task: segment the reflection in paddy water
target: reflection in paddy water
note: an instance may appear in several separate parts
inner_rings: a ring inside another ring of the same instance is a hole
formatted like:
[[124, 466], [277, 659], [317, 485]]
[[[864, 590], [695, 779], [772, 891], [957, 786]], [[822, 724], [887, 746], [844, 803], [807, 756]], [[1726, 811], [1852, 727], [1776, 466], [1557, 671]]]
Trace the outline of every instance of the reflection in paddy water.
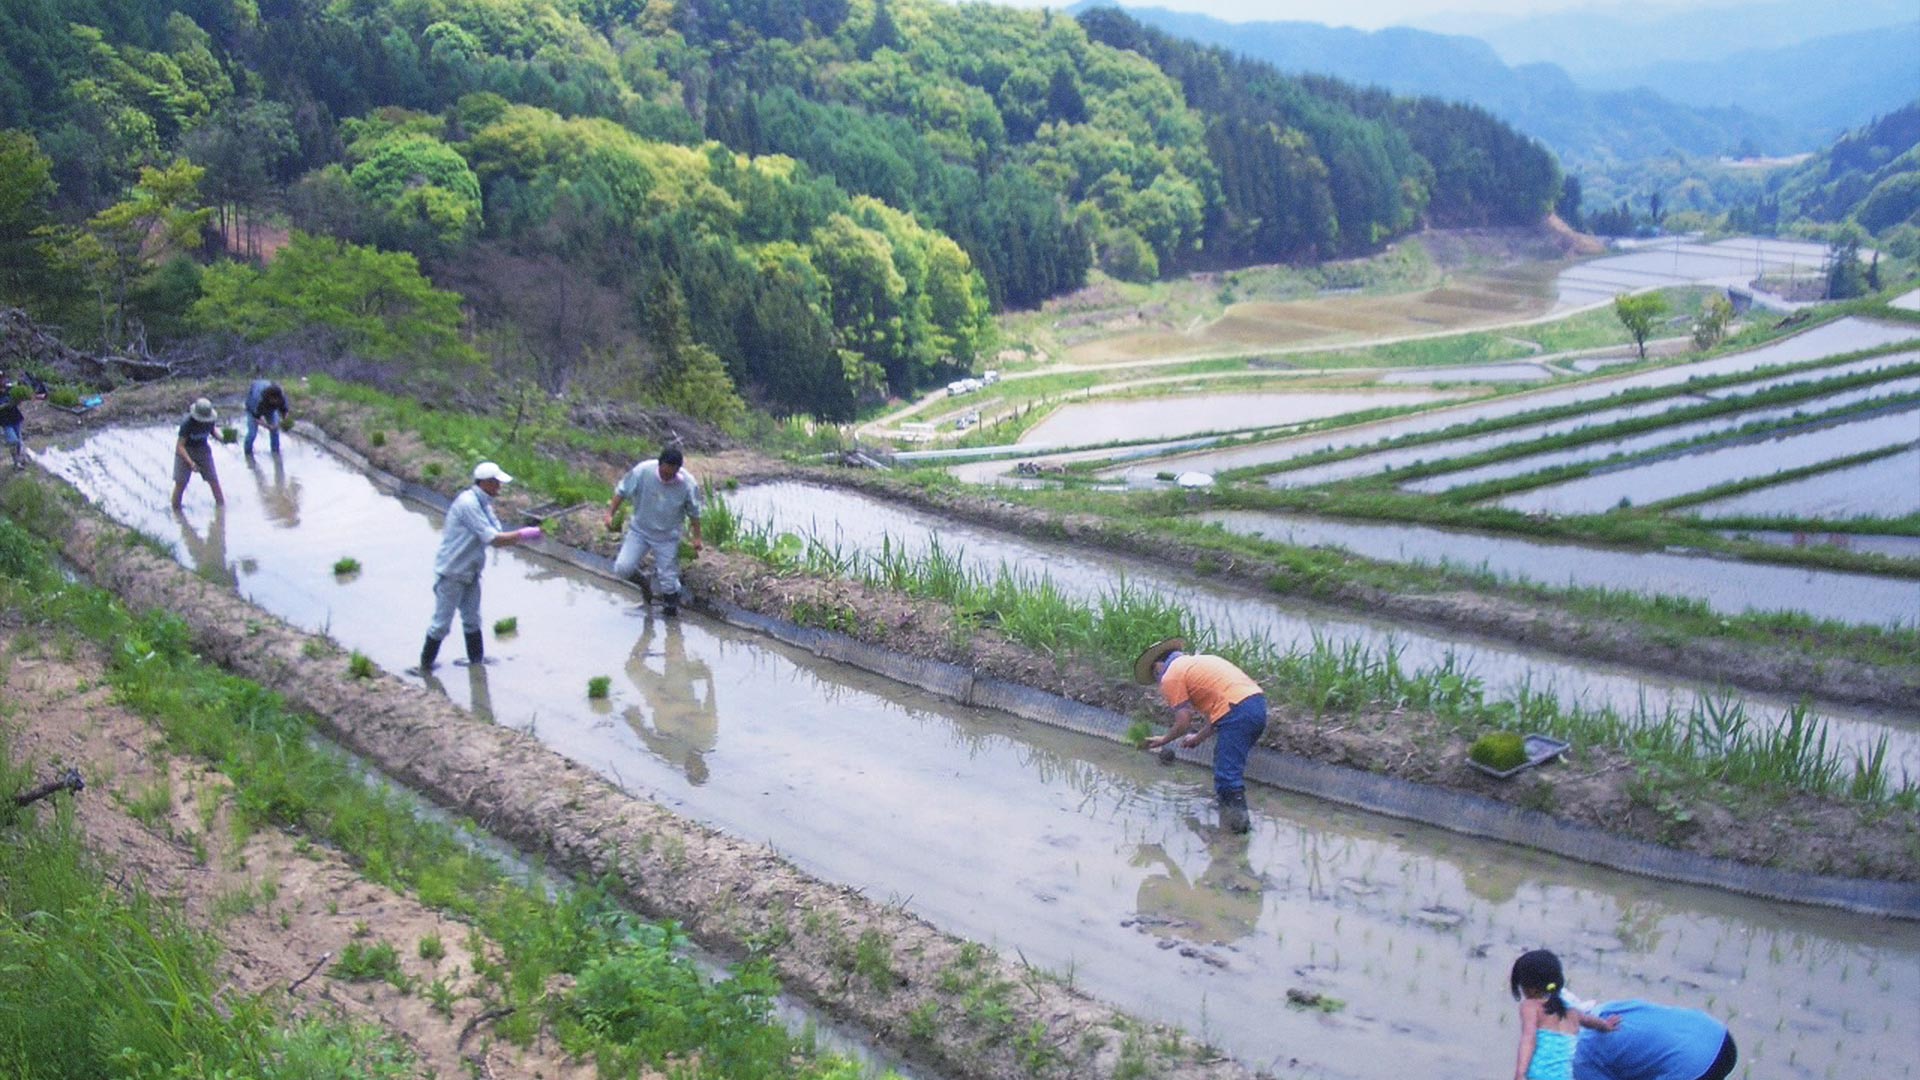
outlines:
[[[634, 610], [634, 595], [519, 550], [497, 551], [485, 580], [489, 617], [517, 616], [519, 633], [489, 644], [499, 664], [445, 676], [444, 691], [463, 703], [483, 694], [497, 723], [530, 730], [560, 753], [688, 816], [774, 848], [806, 870], [1006, 951], [1142, 1016], [1180, 1024], [1251, 1065], [1313, 1078], [1469, 1080], [1505, 1069], [1514, 1039], [1506, 966], [1523, 947], [1549, 943], [1568, 959], [1576, 989], [1593, 996], [1641, 996], [1703, 1007], [1730, 1020], [1755, 1077], [1911, 1076], [1910, 1003], [1920, 997], [1920, 926], [1765, 903], [1636, 878], [1267, 791], [1253, 791], [1254, 833], [1238, 840], [1209, 830], [1210, 775], [1194, 765], [1165, 766], [1127, 747], [959, 705], [690, 616], [673, 626]], [[365, 653], [392, 671], [410, 663], [429, 609], [436, 517], [401, 503], [296, 437], [287, 445], [286, 471], [302, 485], [300, 525], [287, 529], [243, 483], [227, 506], [224, 561], [239, 568], [237, 587], [265, 609]], [[170, 540], [185, 561], [194, 557], [147, 474], [164, 475], [171, 428], [102, 432], [79, 447], [49, 450], [43, 459], [121, 521]], [[1288, 1008], [1284, 995], [1296, 986], [1345, 1003], [1332, 1014]], [[589, 705], [585, 681], [596, 674], [616, 677], [607, 710]], [[362, 561], [358, 578], [336, 580], [330, 566], [344, 554]], [[186, 519], [203, 528], [212, 508], [190, 502]], [[697, 751], [706, 779], [688, 767]]]

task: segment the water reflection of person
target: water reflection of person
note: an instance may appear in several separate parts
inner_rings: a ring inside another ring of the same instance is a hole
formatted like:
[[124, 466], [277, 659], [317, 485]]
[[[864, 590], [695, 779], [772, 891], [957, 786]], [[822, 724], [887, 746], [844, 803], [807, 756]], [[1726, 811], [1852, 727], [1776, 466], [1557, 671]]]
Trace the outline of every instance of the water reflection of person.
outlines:
[[495, 718], [488, 679], [487, 666], [483, 664], [472, 664], [467, 667], [469, 682], [471, 712], [479, 719], [488, 723], [495, 723]]
[[[657, 620], [650, 615], [626, 665], [626, 672], [645, 704], [645, 709], [628, 705], [622, 715], [651, 752], [667, 760], [681, 762], [689, 782], [697, 786], [705, 783], [709, 775], [704, 755], [717, 745], [718, 719], [714, 677], [706, 661], [687, 658], [682, 628], [676, 620]], [[652, 653], [653, 637], [664, 628], [664, 636], [659, 654]]]
[[296, 528], [300, 524], [299, 513], [300, 484], [297, 478], [289, 483], [283, 458], [276, 452], [271, 458], [272, 477], [269, 481], [266, 471], [255, 457], [248, 455], [244, 459], [255, 481], [265, 514], [269, 522], [277, 527], [288, 529]]
[[1141, 923], [1196, 943], [1230, 942], [1250, 935], [1258, 924], [1266, 882], [1250, 865], [1247, 838], [1222, 830], [1214, 830], [1190, 814], [1184, 819], [1187, 826], [1207, 842], [1209, 863], [1198, 879], [1190, 881], [1161, 844], [1139, 844], [1130, 864], [1137, 867], [1159, 866], [1163, 872], [1145, 877], [1138, 889], [1136, 907]]
[[238, 581], [227, 563], [226, 550], [226, 509], [222, 504], [216, 506], [204, 536], [196, 530], [182, 510], [176, 508], [173, 512], [188, 557], [199, 576], [219, 584], [234, 585]]

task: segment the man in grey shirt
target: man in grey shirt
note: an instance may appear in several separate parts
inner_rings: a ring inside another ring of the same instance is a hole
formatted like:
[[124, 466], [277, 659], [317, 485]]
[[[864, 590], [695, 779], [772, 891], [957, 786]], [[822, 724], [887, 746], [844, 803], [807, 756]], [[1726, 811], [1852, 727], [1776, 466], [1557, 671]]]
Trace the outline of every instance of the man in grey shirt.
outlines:
[[435, 560], [435, 610], [423, 645], [418, 673], [424, 676], [433, 669], [442, 641], [449, 631], [456, 609], [463, 623], [468, 664], [484, 663], [484, 648], [480, 609], [480, 579], [488, 549], [539, 540], [543, 531], [536, 527], [505, 531], [492, 507], [492, 500], [512, 478], [492, 462], [482, 462], [474, 468], [472, 485], [452, 501], [445, 520], [443, 538]]
[[631, 469], [616, 486], [607, 513], [607, 529], [614, 529], [622, 502], [631, 501], [634, 507], [613, 570], [621, 580], [633, 576], [648, 555], [653, 560], [653, 583], [641, 580], [641, 588], [649, 603], [656, 592], [663, 600], [662, 615], [676, 616], [681, 593], [677, 557], [684, 522], [691, 522], [693, 552], [702, 551], [701, 512], [697, 479], [683, 468], [683, 453], [677, 445], [668, 445], [656, 459], [643, 460]]

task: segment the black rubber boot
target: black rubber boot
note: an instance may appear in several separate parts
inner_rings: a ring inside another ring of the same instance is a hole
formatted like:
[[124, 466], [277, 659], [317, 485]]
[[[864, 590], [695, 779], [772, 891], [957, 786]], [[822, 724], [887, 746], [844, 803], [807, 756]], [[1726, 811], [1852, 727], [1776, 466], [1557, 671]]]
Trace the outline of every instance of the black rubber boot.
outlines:
[[677, 590], [663, 595], [662, 615], [669, 617], [676, 617], [679, 612], [680, 592]]
[[484, 662], [484, 636], [481, 630], [467, 630], [464, 636], [467, 660], [470, 665], [476, 665]]
[[430, 636], [426, 636], [420, 656], [419, 672], [424, 675], [432, 670], [438, 655], [443, 639]]
[[1247, 833], [1250, 829], [1250, 816], [1247, 805], [1244, 790], [1219, 793], [1221, 821], [1222, 827], [1233, 833]]

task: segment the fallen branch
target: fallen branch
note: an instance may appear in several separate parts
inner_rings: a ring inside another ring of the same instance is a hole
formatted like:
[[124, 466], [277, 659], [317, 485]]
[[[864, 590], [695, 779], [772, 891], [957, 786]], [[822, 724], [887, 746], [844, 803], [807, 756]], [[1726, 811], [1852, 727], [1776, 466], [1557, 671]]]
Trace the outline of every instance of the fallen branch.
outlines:
[[331, 951], [322, 954], [315, 962], [306, 974], [288, 986], [288, 993], [292, 993], [309, 980], [331, 959]]
[[84, 781], [77, 769], [70, 767], [64, 775], [56, 779], [15, 795], [14, 802], [17, 807], [24, 807], [63, 790], [77, 792], [84, 790]]
[[512, 1006], [500, 1006], [483, 1011], [471, 1018], [463, 1028], [456, 1042], [456, 1049], [461, 1048], [477, 1027], [483, 1023], [509, 1016], [517, 1010]]

